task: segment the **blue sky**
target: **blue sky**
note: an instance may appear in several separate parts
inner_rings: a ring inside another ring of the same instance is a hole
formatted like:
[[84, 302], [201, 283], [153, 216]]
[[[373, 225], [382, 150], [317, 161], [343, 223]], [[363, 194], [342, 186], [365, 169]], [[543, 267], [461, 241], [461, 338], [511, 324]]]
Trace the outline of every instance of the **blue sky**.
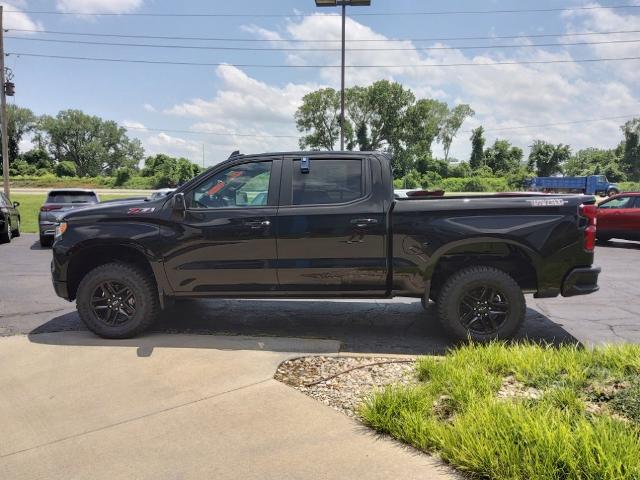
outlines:
[[[600, 4], [568, 0], [497, 0], [481, 2], [468, 0], [373, 0], [371, 7], [350, 8], [346, 38], [354, 40], [395, 40], [388, 42], [353, 42], [352, 47], [379, 50], [348, 52], [346, 63], [384, 65], [389, 68], [348, 69], [346, 83], [365, 85], [382, 78], [400, 81], [422, 97], [434, 97], [452, 104], [468, 102], [478, 114], [464, 125], [452, 149], [452, 156], [466, 160], [470, 151], [468, 131], [481, 124], [485, 126], [489, 142], [500, 136], [526, 149], [536, 137], [570, 144], [576, 149], [591, 146], [610, 147], [621, 141], [619, 126], [625, 118], [552, 126], [533, 126], [640, 115], [640, 88], [636, 79], [640, 61], [569, 63], [576, 59], [638, 57], [638, 44], [625, 41], [640, 39], [640, 33], [567, 37], [535, 37], [499, 40], [410, 41], [406, 39], [545, 34], [640, 30], [640, 9], [609, 9], [511, 14], [372, 16], [361, 13], [559, 8]], [[292, 149], [298, 147], [293, 114], [304, 94], [322, 86], [339, 87], [339, 70], [328, 68], [272, 68], [159, 65], [79, 61], [10, 55], [6, 63], [14, 71], [16, 88], [15, 102], [40, 114], [54, 114], [61, 109], [76, 108], [131, 126], [130, 135], [141, 139], [148, 153], [167, 152], [201, 162], [203, 145], [206, 165], [217, 163], [237, 148], [244, 152]], [[279, 1], [238, 0], [234, 2], [190, 0], [182, 3], [157, 0], [15, 0], [2, 3], [6, 9], [23, 13], [5, 13], [5, 28], [10, 28], [5, 43], [5, 51], [51, 55], [239, 64], [326, 65], [339, 64], [339, 52], [254, 51], [152, 48], [40, 42], [33, 39], [50, 39], [203, 46], [278, 48], [320, 48], [339, 44], [291, 42], [295, 40], [339, 40], [340, 24], [336, 9], [315, 9], [313, 0]], [[95, 37], [42, 33], [50, 31], [143, 35], [259, 39], [264, 42], [198, 41]], [[90, 15], [91, 13], [152, 13], [283, 14], [279, 17], [163, 17], [119, 15], [111, 16]], [[567, 63], [491, 66], [437, 67], [444, 63], [486, 63], [494, 62], [562, 61]], [[530, 47], [526, 44], [611, 41], [626, 43]], [[459, 46], [521, 44], [521, 48], [464, 50]], [[49, 11], [72, 13], [60, 16], [26, 12]], [[218, 132], [222, 135], [175, 132], [177, 130]], [[447, 50], [416, 50], [417, 47], [457, 47]], [[433, 63], [431, 67], [392, 67]], [[620, 0], [614, 4], [635, 4], [627, 0]]]

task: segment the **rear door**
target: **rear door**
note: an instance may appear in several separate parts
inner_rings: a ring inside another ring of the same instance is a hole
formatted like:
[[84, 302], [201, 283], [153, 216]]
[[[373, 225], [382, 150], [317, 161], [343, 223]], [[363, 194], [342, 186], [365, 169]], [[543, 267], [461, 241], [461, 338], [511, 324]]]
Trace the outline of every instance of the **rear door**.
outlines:
[[168, 278], [175, 291], [207, 295], [241, 295], [250, 292], [267, 292], [277, 290], [275, 225], [280, 181], [281, 157], [248, 161], [238, 161], [207, 177], [184, 194], [188, 209], [182, 218], [173, 218], [167, 227], [162, 228], [162, 234], [168, 247], [165, 256], [165, 267]]
[[384, 190], [381, 186], [381, 167], [379, 161], [363, 156], [341, 156], [337, 154], [316, 155], [309, 160], [299, 157], [284, 158], [280, 206], [277, 219], [278, 244], [278, 275], [281, 290], [311, 296], [333, 295], [343, 293], [347, 295], [377, 296], [386, 293], [387, 258], [386, 251], [386, 230], [384, 206]]

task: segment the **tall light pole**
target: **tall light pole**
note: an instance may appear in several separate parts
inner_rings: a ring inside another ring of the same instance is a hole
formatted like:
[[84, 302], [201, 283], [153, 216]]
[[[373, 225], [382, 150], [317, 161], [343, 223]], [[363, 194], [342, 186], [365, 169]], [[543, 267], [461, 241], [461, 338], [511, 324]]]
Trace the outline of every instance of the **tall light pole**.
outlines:
[[3, 41], [4, 32], [3, 27], [3, 8], [0, 4], [0, 90], [0, 112], [2, 143], [1, 149], [2, 153], [3, 177], [3, 184], [5, 195], [9, 198], [9, 170], [8, 147], [7, 124], [7, 114], [5, 88], [4, 46]]
[[319, 7], [330, 7], [341, 6], [342, 14], [342, 28], [341, 67], [341, 102], [340, 125], [340, 150], [344, 152], [344, 135], [345, 113], [345, 36], [346, 14], [346, 6], [370, 6], [372, 0], [315, 0], [316, 6]]

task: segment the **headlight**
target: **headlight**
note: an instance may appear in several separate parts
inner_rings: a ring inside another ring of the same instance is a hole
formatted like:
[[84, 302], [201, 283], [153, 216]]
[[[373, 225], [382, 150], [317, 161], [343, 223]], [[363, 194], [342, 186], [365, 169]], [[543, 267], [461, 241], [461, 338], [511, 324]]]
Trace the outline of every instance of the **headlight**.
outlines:
[[56, 225], [55, 236], [56, 239], [60, 238], [65, 232], [66, 231], [68, 226], [66, 222], [61, 222]]

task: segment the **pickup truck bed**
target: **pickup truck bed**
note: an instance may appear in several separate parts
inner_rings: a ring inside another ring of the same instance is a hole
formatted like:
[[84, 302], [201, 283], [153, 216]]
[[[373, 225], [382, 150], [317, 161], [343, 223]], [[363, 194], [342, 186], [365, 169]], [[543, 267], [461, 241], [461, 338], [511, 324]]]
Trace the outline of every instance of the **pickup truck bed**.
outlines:
[[62, 220], [54, 247], [52, 270], [55, 292], [69, 300], [77, 299], [79, 313], [90, 329], [103, 336], [121, 338], [137, 334], [150, 325], [160, 307], [178, 297], [349, 297], [382, 298], [404, 296], [435, 300], [443, 326], [455, 337], [482, 340], [509, 337], [516, 332], [524, 318], [524, 293], [533, 293], [540, 298], [596, 292], [599, 269], [592, 266], [595, 234], [595, 198], [591, 196], [553, 196], [524, 194], [394, 199], [389, 156], [373, 152], [292, 152], [233, 157], [195, 178], [165, 198], [144, 202], [118, 202], [68, 213]]

